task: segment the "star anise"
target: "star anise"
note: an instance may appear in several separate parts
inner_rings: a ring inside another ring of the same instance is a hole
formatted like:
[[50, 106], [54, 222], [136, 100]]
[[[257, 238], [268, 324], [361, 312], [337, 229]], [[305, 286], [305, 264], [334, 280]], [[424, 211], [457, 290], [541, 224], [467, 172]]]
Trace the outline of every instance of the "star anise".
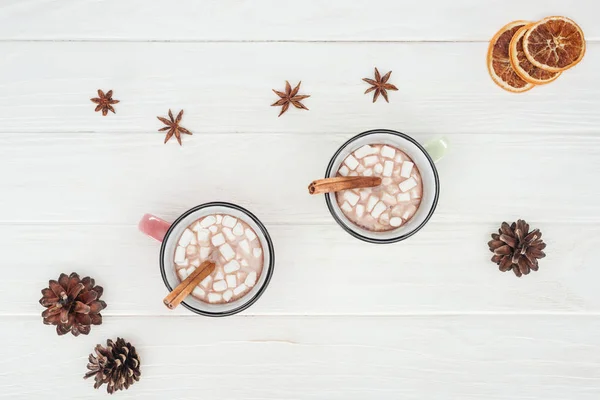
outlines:
[[182, 109], [179, 113], [175, 119], [170, 109], [168, 113], [170, 120], [163, 117], [156, 117], [167, 126], [158, 130], [161, 131], [168, 131], [164, 143], [166, 143], [174, 135], [181, 146], [182, 145], [181, 138], [181, 132], [192, 136], [192, 132], [180, 126], [179, 124], [181, 121], [184, 112]]
[[373, 104], [377, 100], [380, 94], [382, 95], [385, 100], [389, 103], [387, 92], [389, 90], [397, 91], [399, 89], [394, 85], [386, 82], [389, 80], [392, 71], [388, 71], [382, 78], [377, 68], [375, 68], [374, 71], [375, 76], [375, 80], [367, 78], [363, 78], [363, 80], [373, 86], [366, 90], [365, 93], [366, 94], [372, 91], [375, 91], [373, 98]]
[[105, 116], [107, 115], [109, 110], [116, 114], [116, 112], [112, 105], [119, 103], [119, 100], [112, 99], [113, 90], [109, 90], [106, 94], [101, 90], [99, 88], [98, 93], [99, 98], [94, 98], [90, 99], [93, 103], [97, 104], [95, 111], [97, 112], [102, 110], [102, 115]]
[[301, 84], [301, 80], [296, 87], [292, 90], [291, 86], [287, 80], [286, 83], [286, 89], [285, 93], [278, 91], [273, 89], [273, 92], [281, 98], [270, 106], [282, 106], [281, 113], [280, 111], [279, 117], [283, 114], [288, 110], [290, 104], [294, 105], [296, 108], [308, 110], [306, 106], [301, 103], [301, 100], [308, 98], [311, 95], [297, 95]]

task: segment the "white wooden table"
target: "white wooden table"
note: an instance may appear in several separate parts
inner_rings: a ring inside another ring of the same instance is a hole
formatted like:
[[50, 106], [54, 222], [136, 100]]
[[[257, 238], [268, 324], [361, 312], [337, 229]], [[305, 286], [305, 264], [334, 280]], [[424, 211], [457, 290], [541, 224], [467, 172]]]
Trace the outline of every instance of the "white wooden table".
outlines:
[[[142, 380], [118, 398], [157, 399], [525, 399], [596, 400], [600, 395], [600, 201], [600, 29], [598, 0], [455, 0], [387, 1], [354, 0], [252, 1], [145, 0], [1, 0], [0, 5], [0, 246], [3, 270], [0, 282], [0, 399], [88, 399], [107, 395], [82, 378], [93, 345], [121, 335], [136, 345], [142, 358]], [[261, 217], [274, 239], [277, 258], [275, 274], [265, 295], [242, 315], [221, 319], [201, 317], [184, 310], [168, 311], [160, 301], [166, 293], [157, 264], [159, 245], [136, 231], [137, 220], [147, 211], [171, 220], [193, 205], [216, 200], [238, 203]], [[331, 218], [322, 199], [307, 196], [306, 184], [322, 175], [331, 155], [345, 140], [364, 130], [381, 127], [403, 131], [422, 141], [442, 133], [450, 139], [453, 151], [438, 165], [442, 188], [438, 210], [426, 228], [407, 241], [386, 247], [361, 243], [344, 232]], [[567, 15], [582, 25], [589, 43], [583, 62], [551, 84], [520, 95], [508, 94], [493, 84], [484, 65], [488, 39], [504, 24], [515, 19], [538, 19], [548, 15]], [[62, 272], [93, 276], [105, 289], [104, 325], [93, 327], [90, 336], [59, 336], [41, 321], [40, 290]], [[502, 221], [521, 217], [542, 230], [549, 248], [538, 272], [521, 279], [498, 272], [485, 243]], [[271, 88], [282, 89], [285, 80], [302, 81], [310, 112], [293, 109], [278, 119]], [[174, 140], [164, 146], [158, 116], [169, 110], [185, 109], [183, 125], [194, 132], [180, 148]], [[371, 76], [374, 66], [393, 71], [391, 81], [401, 90], [390, 93], [390, 104], [372, 102], [362, 78]], [[117, 115], [101, 116], [89, 100], [98, 88], [115, 91]]]

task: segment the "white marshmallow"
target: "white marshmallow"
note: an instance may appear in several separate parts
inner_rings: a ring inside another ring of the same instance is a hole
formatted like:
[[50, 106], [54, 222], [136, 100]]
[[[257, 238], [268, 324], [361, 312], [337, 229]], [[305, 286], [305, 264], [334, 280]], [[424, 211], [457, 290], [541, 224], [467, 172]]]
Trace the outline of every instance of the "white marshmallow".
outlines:
[[401, 177], [408, 178], [411, 176], [412, 168], [413, 170], [414, 163], [413, 163], [409, 161], [406, 161], [402, 163], [402, 165], [400, 175]]
[[178, 246], [175, 251], [174, 261], [179, 264], [180, 263], [184, 262], [186, 258], [185, 255], [186, 255], [186, 251], [185, 247]]
[[206, 289], [208, 289], [209, 288], [212, 281], [212, 276], [208, 275], [205, 279], [201, 281], [200, 285]]
[[395, 161], [398, 163], [400, 163], [404, 161], [404, 158], [401, 153], [398, 153], [395, 158]]
[[383, 186], [387, 186], [391, 184], [392, 184], [393, 181], [392, 178], [388, 177], [384, 177], [383, 179], [382, 177], [382, 184]]
[[205, 229], [199, 229], [197, 232], [197, 239], [199, 243], [207, 243], [209, 239], [211, 234], [209, 230]]
[[218, 280], [213, 283], [213, 287], [212, 285], [213, 290], [220, 292], [225, 291], [227, 288], [227, 282], [224, 280]]
[[222, 298], [221, 294], [215, 293], [209, 293], [208, 296], [208, 301], [211, 303], [216, 303], [221, 301], [222, 299]]
[[377, 149], [374, 148], [369, 145], [365, 145], [355, 151], [354, 154], [356, 157], [360, 159], [366, 156], [377, 153]]
[[349, 170], [347, 166], [343, 165], [342, 166], [338, 171], [338, 173], [342, 176], [347, 176], [349, 172]]
[[181, 280], [185, 280], [188, 276], [189, 274], [185, 268], [182, 268], [178, 270], [178, 274]]
[[178, 263], [175, 264], [178, 266], [183, 267], [187, 267], [189, 265], [189, 261], [190, 260], [186, 259], [182, 262]]
[[398, 185], [400, 189], [402, 192], [406, 192], [413, 188], [417, 186], [417, 184], [416, 180], [412, 177], [402, 182]]
[[344, 193], [344, 198], [353, 206], [355, 206], [358, 202], [360, 200], [360, 196], [350, 190], [346, 190]]
[[246, 253], [250, 253], [250, 245], [248, 241], [246, 240], [242, 240], [244, 241], [239, 242], [238, 246]]
[[195, 266], [191, 266], [186, 269], [186, 270], [188, 274], [188, 275], [192, 273], [196, 268]]
[[382, 164], [379, 163], [374, 166], [374, 171], [375, 173], [380, 174], [383, 172], [383, 168]]
[[201, 228], [202, 227], [206, 228], [208, 227], [215, 224], [216, 222], [216, 220], [215, 216], [211, 215], [209, 215], [200, 221]]
[[233, 288], [237, 286], [237, 279], [235, 275], [227, 275], [226, 278], [227, 285], [229, 288]]
[[392, 161], [386, 160], [384, 164], [383, 175], [384, 176], [388, 177], [392, 176], [393, 171], [394, 167], [394, 162]]
[[379, 161], [379, 157], [377, 156], [369, 156], [365, 158], [364, 157], [363, 163], [364, 161], [365, 166], [372, 166], [376, 165]]
[[365, 167], [361, 165], [359, 165], [356, 169], [356, 173], [357, 171], [360, 175], [361, 174], [365, 171]]
[[190, 242], [191, 240], [194, 236], [193, 232], [189, 229], [185, 229], [180, 238], [179, 243], [180, 246], [186, 246], [191, 243]]
[[389, 224], [394, 227], [399, 227], [402, 223], [402, 219], [398, 217], [393, 217], [389, 220]]
[[239, 221], [238, 223], [233, 229], [233, 233], [237, 236], [241, 236], [244, 234], [244, 230], [243, 226]]
[[393, 195], [394, 195], [399, 192], [399, 187], [398, 189], [397, 185], [389, 185], [385, 187], [386, 191]]
[[387, 208], [387, 206], [381, 201], [377, 203], [371, 212], [371, 214], [376, 220]]
[[392, 159], [395, 157], [396, 151], [394, 148], [387, 146], [383, 146], [381, 149], [381, 155], [384, 157]]
[[227, 291], [223, 293], [223, 298], [227, 303], [233, 296], [233, 291], [231, 290], [227, 290]]
[[190, 244], [195, 244], [193, 245], [197, 244], [197, 239], [195, 234], [194, 233], [190, 241]]
[[225, 259], [226, 261], [230, 261], [235, 257], [235, 253], [234, 251], [228, 243], [226, 243], [219, 247], [219, 249], [222, 255]]
[[199, 255], [202, 260], [206, 260], [209, 256], [211, 252], [211, 248], [209, 247], [201, 247], [200, 250]]
[[245, 234], [249, 241], [252, 241], [257, 238], [256, 234], [255, 233], [252, 229], [248, 228], [245, 230]]
[[420, 194], [418, 189], [412, 189], [410, 193], [412, 198], [415, 199], [421, 198], [421, 194]]
[[370, 191], [368, 190], [360, 190], [360, 195], [361, 201], [366, 201], [367, 199], [370, 195]]
[[223, 219], [223, 216], [221, 215], [216, 215], [216, 224], [221, 224]]
[[200, 259], [196, 259], [198, 258], [194, 259], [194, 260], [190, 262], [190, 264], [196, 267], [198, 267], [201, 263]]
[[249, 287], [253, 287], [255, 285], [257, 278], [257, 274], [254, 270], [253, 272], [249, 273], [245, 280], [244, 284]]
[[368, 212], [371, 212], [379, 200], [379, 198], [375, 196], [371, 196], [368, 200], [366, 209], [367, 209]]
[[198, 287], [195, 287], [192, 292], [192, 294], [196, 297], [204, 297], [206, 293], [205, 292], [202, 288]]
[[344, 202], [340, 208], [344, 211], [347, 212], [351, 212], [352, 210], [352, 206], [346, 201], [344, 201]]
[[223, 217], [222, 225], [229, 228], [233, 228], [237, 223], [238, 222], [236, 218], [235, 218], [231, 216], [227, 215]]
[[239, 294], [244, 292], [247, 288], [247, 286], [246, 285], [242, 283], [242, 284], [236, 287], [233, 291], [233, 292], [235, 295], [239, 295]]
[[355, 170], [359, 163], [352, 155], [348, 155], [348, 157], [344, 160], [344, 164], [346, 164], [350, 170]]
[[373, 176], [373, 171], [370, 167], [369, 169], [367, 169], [363, 172], [363, 176]]
[[194, 227], [190, 228], [195, 232], [196, 232], [200, 229], [201, 229], [200, 223], [199, 222], [195, 224]]
[[217, 272], [215, 274], [213, 279], [216, 281], [225, 279], [224, 278], [224, 274], [222, 270], [217, 270]]
[[230, 228], [223, 228], [222, 231], [225, 235], [225, 236], [228, 241], [232, 241], [236, 240], [236, 236], [235, 236]]
[[260, 248], [254, 248], [253, 250], [253, 254], [255, 258], [259, 258], [262, 254], [262, 249]]
[[358, 173], [355, 171], [350, 171], [348, 175], [349, 176], [358, 176]]
[[228, 273], [234, 272], [240, 269], [240, 265], [237, 260], [231, 260], [229, 263], [225, 264], [223, 268], [225, 273], [230, 274]]
[[363, 216], [365, 211], [365, 207], [361, 204], [360, 204], [356, 206], [356, 214], [359, 218]]
[[213, 225], [208, 228], [210, 232], [214, 234], [215, 233], [218, 231], [218, 227], [215, 225]]
[[400, 202], [409, 202], [411, 199], [411, 197], [409, 193], [399, 193], [397, 196], [397, 201]]
[[409, 207], [408, 207], [402, 216], [403, 220], [407, 220], [413, 216], [416, 211], [416, 207], [414, 205]]
[[390, 205], [392, 206], [396, 204], [396, 198], [393, 196], [387, 193], [384, 193], [382, 196], [382, 201], [388, 205]]
[[389, 221], [390, 220], [390, 216], [388, 212], [384, 212], [379, 218], [379, 222], [383, 224], [387, 224]]
[[246, 259], [242, 259], [240, 263], [242, 265], [240, 266], [246, 267], [250, 266], [249, 265]]
[[226, 241], [224, 235], [221, 233], [218, 234], [213, 236], [211, 240], [211, 243], [215, 246], [219, 246], [225, 243]]

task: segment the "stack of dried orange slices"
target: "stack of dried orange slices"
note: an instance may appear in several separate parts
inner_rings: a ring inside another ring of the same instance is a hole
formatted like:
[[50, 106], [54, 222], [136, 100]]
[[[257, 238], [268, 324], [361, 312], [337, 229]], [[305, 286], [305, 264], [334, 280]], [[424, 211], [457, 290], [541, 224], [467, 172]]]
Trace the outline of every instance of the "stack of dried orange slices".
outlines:
[[546, 84], [553, 81], [559, 77], [561, 73], [579, 63], [585, 54], [586, 46], [584, 35], [581, 29], [575, 22], [568, 18], [560, 16], [552, 16], [534, 23], [527, 21], [515, 21], [508, 24], [498, 31], [490, 42], [487, 57], [487, 64], [490, 75], [497, 85], [508, 91], [518, 93], [527, 91], [538, 85]]

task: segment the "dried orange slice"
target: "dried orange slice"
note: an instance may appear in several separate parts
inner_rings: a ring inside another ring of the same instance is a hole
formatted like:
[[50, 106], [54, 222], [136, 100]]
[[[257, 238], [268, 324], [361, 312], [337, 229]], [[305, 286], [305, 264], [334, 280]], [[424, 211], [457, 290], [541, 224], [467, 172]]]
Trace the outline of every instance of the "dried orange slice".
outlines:
[[533, 24], [520, 28], [515, 34], [511, 40], [509, 50], [511, 64], [516, 73], [524, 80], [527, 82], [537, 85], [545, 84], [553, 81], [560, 76], [561, 72], [551, 72], [537, 67], [528, 60], [523, 50], [523, 38], [529, 29]]
[[575, 22], [568, 18], [560, 16], [548, 17], [534, 24], [530, 28], [525, 34], [523, 38], [524, 53], [531, 63], [537, 67], [553, 72], [559, 72], [570, 68], [579, 63], [585, 54], [586, 46], [584, 35], [581, 29]]
[[512, 38], [519, 29], [531, 23], [524, 21], [513, 21], [505, 26], [497, 32], [490, 42], [487, 55], [487, 65], [490, 76], [497, 85], [508, 91], [515, 92], [523, 92], [532, 89], [534, 85], [523, 80], [515, 71], [512, 67], [509, 54], [509, 46]]

